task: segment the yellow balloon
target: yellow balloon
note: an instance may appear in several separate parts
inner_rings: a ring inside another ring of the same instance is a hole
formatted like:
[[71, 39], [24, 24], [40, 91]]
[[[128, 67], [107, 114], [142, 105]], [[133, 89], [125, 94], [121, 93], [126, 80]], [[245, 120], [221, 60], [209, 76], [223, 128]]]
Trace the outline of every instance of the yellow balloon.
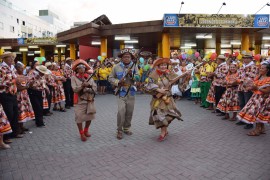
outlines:
[[193, 54], [193, 50], [191, 49], [190, 48], [187, 52], [188, 55], [192, 55]]
[[241, 60], [242, 59], [242, 55], [240, 53], [237, 57], [238, 60]]

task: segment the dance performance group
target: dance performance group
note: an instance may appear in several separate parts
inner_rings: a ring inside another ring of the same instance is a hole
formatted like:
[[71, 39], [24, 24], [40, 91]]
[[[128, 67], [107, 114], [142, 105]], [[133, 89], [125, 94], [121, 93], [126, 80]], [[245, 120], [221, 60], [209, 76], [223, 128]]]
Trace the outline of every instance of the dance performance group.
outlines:
[[[114, 87], [118, 105], [116, 138], [120, 140], [126, 135], [132, 135], [131, 124], [134, 108], [136, 91], [139, 90], [151, 95], [149, 124], [161, 130], [157, 141], [164, 141], [168, 135], [168, 127], [174, 119], [182, 120], [181, 113], [178, 109], [175, 102], [184, 94], [189, 91], [188, 96], [203, 108], [211, 110], [219, 116], [232, 121], [239, 120], [238, 125], [246, 124], [245, 128], [249, 129], [256, 125], [255, 129], [247, 134], [251, 136], [258, 136], [265, 133], [265, 124], [270, 124], [270, 60], [265, 60], [258, 64], [254, 63], [252, 54], [248, 53], [244, 54], [242, 61], [238, 61], [234, 58], [220, 55], [214, 60], [197, 58], [182, 60], [175, 54], [172, 59], [166, 58], [158, 58], [152, 62], [151, 58], [140, 67], [139, 62], [140, 53], [136, 54], [133, 49], [122, 49], [119, 55], [121, 61], [113, 66], [107, 79], [110, 84]], [[73, 62], [67, 58], [63, 74], [58, 69], [53, 63], [47, 62], [45, 66], [35, 63], [27, 76], [23, 75], [23, 64], [18, 62], [13, 66], [15, 54], [7, 52], [0, 57], [3, 61], [0, 67], [1, 74], [0, 91], [0, 129], [0, 147], [9, 148], [4, 142], [3, 134], [11, 133], [16, 137], [20, 135], [19, 131], [23, 131], [23, 122], [34, 119], [38, 127], [44, 127], [43, 112], [49, 115], [50, 111], [46, 111], [53, 102], [54, 108], [65, 112], [60, 103], [68, 97], [70, 103], [74, 96], [64, 90], [63, 85], [70, 87], [69, 92], [76, 93], [78, 101], [74, 108], [76, 121], [81, 140], [86, 141], [91, 135], [89, 131], [91, 121], [95, 119], [96, 110], [95, 99], [97, 88], [95, 78], [100, 67], [79, 59]], [[67, 107], [74, 105], [65, 103]]]

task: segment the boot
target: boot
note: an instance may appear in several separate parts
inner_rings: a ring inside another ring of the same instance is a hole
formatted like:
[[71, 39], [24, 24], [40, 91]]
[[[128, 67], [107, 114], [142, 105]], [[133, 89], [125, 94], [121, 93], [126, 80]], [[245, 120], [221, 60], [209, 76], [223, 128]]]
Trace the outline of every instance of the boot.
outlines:
[[87, 139], [84, 133], [84, 130], [81, 130], [80, 132], [80, 136], [82, 141], [85, 142]]
[[88, 128], [84, 128], [84, 135], [87, 137], [91, 137], [91, 135], [88, 131]]

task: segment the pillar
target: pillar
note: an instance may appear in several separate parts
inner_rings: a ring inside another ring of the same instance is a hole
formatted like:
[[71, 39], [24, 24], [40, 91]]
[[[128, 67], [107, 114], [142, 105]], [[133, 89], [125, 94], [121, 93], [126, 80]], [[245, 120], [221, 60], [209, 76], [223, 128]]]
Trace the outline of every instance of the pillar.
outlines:
[[40, 57], [45, 57], [45, 49], [41, 47], [40, 48]]
[[0, 48], [0, 54], [1, 56], [4, 52], [4, 49]]
[[158, 44], [158, 54], [157, 52], [158, 56], [158, 57], [162, 57], [162, 43], [160, 41]]
[[243, 51], [249, 52], [249, 34], [247, 33], [242, 33], [241, 49], [241, 53]]
[[124, 49], [125, 47], [124, 41], [120, 41], [120, 50]]
[[58, 62], [61, 62], [61, 48], [58, 48]]
[[75, 44], [70, 44], [70, 58], [75, 60], [76, 58], [76, 53]]
[[221, 36], [218, 36], [217, 34], [216, 41], [216, 54], [219, 55], [221, 54]]
[[100, 54], [103, 58], [106, 58], [107, 56], [107, 38], [103, 37], [101, 39]]
[[162, 57], [165, 58], [170, 58], [170, 43], [169, 34], [167, 33], [163, 33], [162, 36]]
[[255, 54], [261, 54], [261, 45], [255, 45]]
[[26, 65], [27, 65], [27, 52], [22, 52], [23, 60], [23, 64]]

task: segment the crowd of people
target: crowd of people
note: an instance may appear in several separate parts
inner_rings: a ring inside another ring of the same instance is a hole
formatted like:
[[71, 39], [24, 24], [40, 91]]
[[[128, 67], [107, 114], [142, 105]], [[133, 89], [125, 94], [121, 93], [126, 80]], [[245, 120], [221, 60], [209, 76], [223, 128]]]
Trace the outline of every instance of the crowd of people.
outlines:
[[68, 58], [63, 62], [59, 63], [47, 61], [41, 64], [37, 61], [33, 61], [29, 67], [15, 61], [16, 53], [6, 52], [0, 56], [2, 63], [0, 67], [0, 147], [6, 149], [10, 148], [11, 138], [23, 138], [23, 134], [28, 130], [23, 124], [33, 119], [37, 127], [41, 128], [46, 126], [44, 122], [44, 116], [54, 115], [50, 110], [64, 112], [74, 106], [75, 117], [81, 140], [86, 141], [91, 135], [89, 131], [90, 125], [96, 114], [95, 99], [96, 94], [103, 95], [107, 93], [114, 93], [117, 97], [118, 110], [116, 139], [122, 139], [124, 134], [132, 136], [131, 125], [135, 100], [135, 96], [138, 92], [150, 94], [152, 98], [150, 108], [149, 124], [161, 130], [157, 141], [162, 141], [167, 137], [169, 124], [175, 119], [182, 120], [181, 113], [178, 109], [175, 102], [185, 97], [189, 100], [193, 100], [195, 105], [198, 104], [202, 107], [215, 113], [224, 120], [237, 121], [236, 125], [245, 125], [245, 129], [251, 129], [255, 125], [254, 129], [247, 134], [251, 136], [258, 136], [265, 133], [265, 124], [270, 123], [270, 60], [265, 59], [258, 62], [254, 61], [252, 53], [244, 53], [241, 61], [234, 56], [228, 56], [220, 55], [214, 59], [197, 57], [179, 58], [178, 54], [173, 54], [171, 59], [167, 58], [157, 58], [153, 60], [151, 56], [141, 56], [130, 49], [122, 49], [117, 59], [111, 58], [101, 61], [93, 59], [82, 60], [82, 59], [75, 60]]

